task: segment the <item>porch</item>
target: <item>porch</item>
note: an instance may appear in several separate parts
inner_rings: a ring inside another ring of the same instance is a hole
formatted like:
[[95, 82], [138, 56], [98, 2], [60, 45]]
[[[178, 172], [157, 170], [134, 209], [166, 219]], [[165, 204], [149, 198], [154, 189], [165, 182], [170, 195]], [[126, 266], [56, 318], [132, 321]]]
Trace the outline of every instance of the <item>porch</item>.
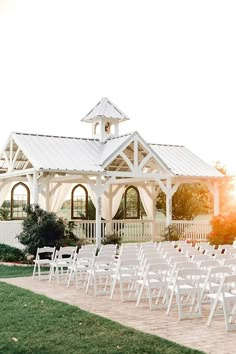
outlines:
[[[104, 239], [106, 234], [113, 233], [121, 236], [122, 242], [139, 242], [152, 241], [156, 242], [160, 241], [164, 232], [166, 225], [165, 221], [155, 220], [132, 220], [123, 220], [101, 221], [101, 238]], [[207, 234], [212, 230], [208, 220], [190, 221], [185, 221], [173, 220], [172, 223], [176, 227], [181, 239], [186, 239], [190, 241], [207, 241]], [[22, 230], [22, 221], [11, 220], [13, 221], [0, 221], [0, 242], [14, 247], [23, 248], [16, 238], [16, 237]], [[79, 240], [80, 239], [87, 239], [92, 243], [96, 243], [96, 220], [76, 220], [76, 225], [75, 232]]]

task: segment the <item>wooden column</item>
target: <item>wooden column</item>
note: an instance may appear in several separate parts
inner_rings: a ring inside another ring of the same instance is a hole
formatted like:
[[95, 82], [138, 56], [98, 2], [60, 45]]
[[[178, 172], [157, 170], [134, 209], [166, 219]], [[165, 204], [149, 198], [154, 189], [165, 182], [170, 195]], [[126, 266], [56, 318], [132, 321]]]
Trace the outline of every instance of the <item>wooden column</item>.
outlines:
[[105, 233], [110, 234], [112, 233], [112, 196], [113, 198], [112, 190], [112, 186], [110, 183], [108, 191], [109, 207], [109, 214], [108, 223], [106, 227], [107, 227], [107, 232]]
[[171, 180], [169, 177], [166, 182], [166, 226], [168, 226], [172, 224], [172, 193], [171, 184]]
[[214, 216], [215, 216], [219, 215], [220, 211], [220, 200], [219, 185], [216, 181], [213, 185], [213, 190], [214, 206]]
[[156, 226], [157, 226], [155, 218], [156, 214], [156, 196], [155, 187], [153, 183], [152, 183], [151, 187], [152, 203], [152, 216], [151, 214], [152, 220], [152, 241], [153, 243], [156, 239], [156, 232], [157, 234]]
[[97, 248], [100, 248], [101, 246], [101, 176], [97, 176], [96, 179], [96, 186], [95, 190], [96, 196], [96, 244]]
[[207, 182], [206, 185], [207, 185], [210, 192], [212, 193], [213, 197], [213, 201], [214, 205], [213, 206], [213, 210], [214, 216], [215, 216], [219, 215], [220, 211], [220, 197], [219, 186], [219, 182], [215, 181], [216, 182]]
[[33, 175], [32, 190], [33, 198], [32, 198], [33, 200], [33, 204], [38, 204], [38, 188], [39, 190], [38, 185], [38, 173], [35, 171]]

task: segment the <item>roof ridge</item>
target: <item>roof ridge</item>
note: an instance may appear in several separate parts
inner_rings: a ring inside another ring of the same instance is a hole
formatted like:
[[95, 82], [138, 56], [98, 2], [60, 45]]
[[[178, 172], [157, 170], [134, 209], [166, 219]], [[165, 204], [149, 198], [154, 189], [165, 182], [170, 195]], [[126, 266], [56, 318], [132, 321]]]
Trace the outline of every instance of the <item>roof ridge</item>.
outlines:
[[164, 144], [152, 143], [148, 143], [148, 145], [164, 146], [181, 147], [186, 147], [184, 145], [172, 144]]
[[118, 139], [122, 137], [130, 136], [135, 133], [133, 132], [129, 133], [126, 133], [118, 136], [110, 137], [104, 142], [106, 143], [108, 141]]
[[69, 139], [84, 140], [95, 141], [99, 141], [99, 139], [95, 138], [91, 138], [75, 137], [68, 136], [56, 135], [41, 134], [31, 133], [14, 132], [12, 132], [12, 134], [21, 135], [34, 136], [45, 137], [58, 138]]

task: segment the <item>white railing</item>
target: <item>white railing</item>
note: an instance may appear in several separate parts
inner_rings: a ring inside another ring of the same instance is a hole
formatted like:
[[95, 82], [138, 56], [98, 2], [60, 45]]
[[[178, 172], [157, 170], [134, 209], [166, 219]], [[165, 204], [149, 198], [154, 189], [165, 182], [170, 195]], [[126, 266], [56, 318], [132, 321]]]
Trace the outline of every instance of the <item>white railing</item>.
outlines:
[[7, 244], [13, 247], [17, 247], [18, 248], [23, 249], [24, 247], [18, 240], [16, 237], [22, 230], [22, 221], [0, 221], [0, 243], [5, 244]]
[[208, 221], [205, 220], [201, 221], [184, 221], [176, 220], [171, 223], [176, 226], [178, 231], [181, 236], [181, 239], [185, 239], [193, 241], [207, 241], [207, 236], [211, 231], [211, 226]]
[[[161, 237], [163, 234], [166, 226], [164, 221], [154, 220], [156, 221], [148, 220], [112, 220], [112, 222], [102, 221], [101, 226], [101, 231], [102, 239], [108, 234], [114, 233], [120, 235], [123, 242], [133, 242], [156, 241], [160, 241]], [[181, 239], [186, 239], [194, 241], [207, 241], [207, 235], [211, 230], [210, 224], [205, 220], [203, 221], [173, 221], [173, 225], [176, 225], [178, 232], [181, 236]], [[22, 221], [0, 221], [0, 242], [15, 247], [24, 248], [15, 237], [22, 231]], [[77, 220], [75, 232], [79, 239], [85, 238], [92, 242], [96, 242], [96, 222], [92, 220]]]
[[[159, 241], [164, 233], [166, 225], [164, 221], [140, 220], [112, 220], [112, 222], [102, 221], [101, 226], [101, 234], [103, 239], [106, 234], [114, 233], [121, 236], [123, 242], [129, 242], [133, 241], [137, 242], [146, 241]], [[211, 231], [211, 227], [208, 221], [182, 221], [176, 220], [172, 222], [176, 227], [178, 232], [181, 236], [181, 239], [185, 239], [199, 241], [207, 241], [207, 234]], [[96, 237], [95, 238], [96, 228], [95, 226], [96, 222], [94, 221], [76, 221], [77, 227], [76, 233], [79, 238], [85, 238], [90, 240], [94, 242]]]
[[115, 234], [116, 233], [121, 236], [123, 242], [134, 242], [151, 241], [152, 239], [152, 231], [154, 226], [155, 228], [155, 224], [156, 223], [151, 220], [113, 220], [112, 223], [112, 231], [113, 229]]
[[[121, 236], [123, 242], [129, 242], [136, 241], [134, 242], [148, 241], [152, 240], [152, 228], [155, 222], [148, 220], [150, 221], [144, 220], [112, 220], [111, 222], [105, 221], [101, 221], [101, 238], [103, 239], [106, 235], [114, 233]], [[91, 220], [87, 221], [82, 220], [78, 220], [74, 223], [77, 225], [75, 231], [76, 234], [79, 239], [85, 238], [95, 243], [96, 235], [96, 222]]]

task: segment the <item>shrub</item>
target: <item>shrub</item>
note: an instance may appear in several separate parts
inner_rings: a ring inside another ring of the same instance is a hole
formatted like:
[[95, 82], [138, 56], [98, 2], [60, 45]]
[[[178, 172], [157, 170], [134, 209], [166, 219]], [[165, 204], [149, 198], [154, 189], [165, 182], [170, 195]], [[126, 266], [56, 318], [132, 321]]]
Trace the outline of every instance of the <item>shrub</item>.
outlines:
[[181, 234], [176, 226], [177, 225], [168, 225], [164, 230], [163, 234], [161, 235], [163, 239], [163, 241], [178, 241], [180, 239], [181, 235]]
[[80, 238], [78, 242], [77, 240], [77, 243], [76, 243], [78, 247], [79, 250], [82, 246], [83, 246], [91, 244], [93, 244], [93, 242], [92, 242], [88, 239], [84, 238]]
[[102, 243], [105, 245], [108, 244], [116, 244], [121, 245], [121, 236], [117, 234], [111, 233], [113, 234], [107, 234], [104, 239]]
[[25, 255], [23, 251], [17, 248], [4, 244], [0, 244], [0, 260], [4, 262], [15, 262], [22, 261], [25, 259]]
[[57, 247], [63, 246], [70, 243], [76, 244], [77, 239], [72, 230], [71, 225], [69, 225], [68, 221], [57, 217], [55, 213], [45, 211], [39, 207], [39, 205], [26, 206], [25, 211], [27, 212], [27, 216], [23, 222], [23, 231], [17, 236], [19, 240], [22, 244], [26, 246], [26, 252], [33, 255], [36, 255], [37, 249], [39, 247], [51, 246], [52, 247], [56, 246]]
[[228, 244], [232, 244], [234, 240], [236, 237], [236, 212], [232, 212], [225, 214], [221, 214], [212, 218], [211, 221], [212, 231], [208, 236], [208, 241], [213, 245]]
[[9, 220], [10, 218], [10, 209], [3, 207], [1, 208], [0, 209], [0, 220]]

